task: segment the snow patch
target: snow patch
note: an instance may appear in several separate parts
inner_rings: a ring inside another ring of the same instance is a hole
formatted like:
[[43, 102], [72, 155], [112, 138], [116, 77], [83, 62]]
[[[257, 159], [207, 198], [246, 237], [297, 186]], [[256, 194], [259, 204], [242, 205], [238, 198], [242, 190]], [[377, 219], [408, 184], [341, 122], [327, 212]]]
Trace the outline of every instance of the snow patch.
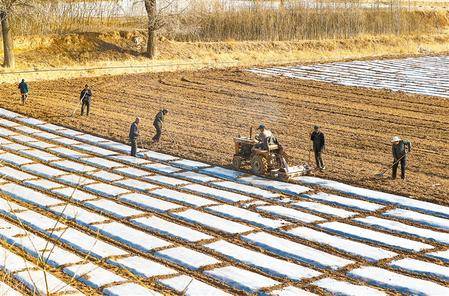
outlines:
[[390, 263], [391, 266], [408, 271], [414, 273], [424, 275], [433, 276], [444, 280], [449, 281], [449, 267], [427, 262], [409, 258], [405, 258], [400, 260], [394, 261]]
[[243, 239], [249, 242], [259, 246], [267, 250], [279, 255], [305, 262], [310, 263], [319, 267], [325, 268], [338, 269], [355, 262], [342, 258], [316, 249], [282, 238], [263, 232], [259, 232], [257, 233], [253, 233], [243, 236]]
[[357, 213], [329, 206], [314, 202], [298, 202], [296, 203], [291, 204], [293, 205], [302, 208], [310, 210], [316, 212], [324, 214], [341, 218], [348, 218], [358, 214]]
[[375, 285], [385, 288], [391, 288], [403, 294], [424, 295], [449, 295], [449, 288], [437, 284], [432, 282], [407, 276], [376, 267], [362, 267], [349, 272], [349, 275]]
[[111, 263], [117, 265], [130, 271], [134, 274], [140, 276], [147, 278], [164, 275], [169, 275], [177, 273], [174, 270], [154, 261], [137, 256], [128, 257], [119, 259], [115, 259], [111, 260]]
[[269, 278], [246, 270], [231, 266], [219, 268], [203, 272], [208, 275], [226, 283], [236, 288], [250, 293], [254, 293], [258, 291], [263, 288], [267, 288], [278, 284], [280, 283]]
[[137, 180], [133, 179], [124, 179], [119, 181], [114, 182], [114, 184], [119, 185], [120, 185], [129, 189], [139, 191], [144, 191], [154, 189], [159, 187], [150, 183]]
[[183, 169], [192, 170], [197, 170], [203, 168], [211, 166], [207, 164], [201, 162], [184, 159], [180, 159], [182, 160], [176, 160], [171, 162], [172, 165], [179, 167]]
[[265, 199], [276, 199], [280, 198], [280, 194], [265, 190], [255, 187], [246, 185], [231, 181], [222, 181], [220, 182], [212, 182], [213, 185], [220, 187], [223, 189], [229, 189], [241, 192], [242, 193], [256, 196]]
[[357, 218], [353, 220], [366, 225], [371, 225], [381, 229], [396, 232], [427, 239], [441, 243], [449, 245], [449, 233], [440, 232], [408, 225], [403, 223], [392, 220], [383, 219], [371, 216], [364, 218]]
[[263, 227], [272, 228], [276, 228], [291, 224], [284, 220], [279, 219], [277, 220], [269, 218], [265, 218], [258, 213], [252, 211], [229, 205], [219, 205], [217, 206], [208, 207], [207, 210], [228, 217], [247, 222], [254, 225]]
[[194, 210], [185, 210], [187, 211], [174, 213], [171, 215], [178, 217], [187, 221], [200, 224], [216, 230], [222, 231], [222, 232], [234, 234], [241, 233], [253, 230], [253, 228], [247, 226], [239, 223], [224, 219], [219, 217]]
[[326, 290], [335, 295], [360, 296], [358, 295], [369, 296], [376, 296], [387, 295], [387, 294], [376, 289], [370, 287], [352, 284], [347, 282], [342, 281], [329, 278], [325, 278], [315, 282], [313, 284]]
[[112, 222], [108, 224], [103, 224], [90, 226], [94, 229], [98, 229], [98, 231], [104, 235], [122, 243], [129, 246], [137, 249], [144, 252], [148, 252], [155, 248], [166, 247], [171, 245], [171, 243], [144, 232], [125, 225], [117, 222]]
[[169, 186], [174, 187], [183, 185], [190, 184], [190, 182], [183, 180], [175, 178], [165, 176], [161, 175], [155, 175], [151, 176], [148, 176], [143, 179], [145, 180], [159, 184], [160, 184], [164, 186]]
[[311, 214], [306, 213], [293, 209], [285, 207], [280, 206], [276, 206], [272, 205], [274, 206], [263, 206], [257, 207], [257, 209], [271, 214], [283, 217], [292, 219], [293, 220], [299, 221], [307, 223], [311, 223], [319, 221], [325, 221], [325, 219]]
[[339, 222], [329, 222], [318, 225], [319, 226], [331, 231], [347, 236], [377, 243], [395, 248], [408, 250], [418, 252], [424, 250], [434, 248], [430, 245], [419, 242], [379, 232]]
[[123, 282], [127, 280], [118, 275], [99, 266], [89, 262], [82, 264], [69, 266], [64, 268], [63, 271], [69, 275], [77, 280], [86, 284], [87, 285], [96, 289], [109, 284]]
[[257, 186], [265, 189], [274, 190], [287, 194], [294, 195], [298, 195], [306, 192], [310, 190], [310, 188], [303, 186], [295, 184], [287, 183], [263, 178], [256, 176], [251, 176], [247, 177], [244, 177], [237, 180], [247, 184]]
[[393, 217], [403, 219], [414, 221], [424, 225], [426, 225], [445, 230], [449, 230], [449, 219], [446, 219], [433, 216], [419, 213], [413, 211], [401, 209], [396, 209], [387, 211], [384, 215]]
[[113, 201], [105, 199], [98, 199], [100, 200], [89, 201], [85, 202], [85, 205], [89, 207], [93, 208], [102, 212], [105, 212], [113, 216], [120, 218], [126, 218], [131, 216], [140, 215], [144, 213], [145, 212], [140, 211], [124, 205], [119, 204]]
[[157, 292], [146, 288], [140, 285], [133, 283], [127, 283], [125, 284], [109, 287], [103, 290], [102, 293], [107, 296], [118, 296], [129, 295], [129, 292], [132, 291], [133, 296], [161, 296], [163, 295]]
[[185, 275], [179, 276], [167, 279], [162, 279], [158, 281], [168, 287], [174, 290], [179, 293], [185, 293], [182, 295], [191, 296], [229, 296], [231, 295], [219, 289], [197, 280], [189, 276]]
[[206, 247], [246, 265], [252, 266], [272, 276], [281, 277], [286, 277], [292, 280], [300, 281], [305, 278], [319, 276], [321, 273], [312, 269], [293, 263], [283, 260], [241, 247], [223, 240], [222, 240], [206, 245]]
[[236, 202], [247, 201], [251, 199], [250, 197], [243, 195], [227, 191], [217, 189], [197, 184], [193, 184], [185, 186], [184, 185], [183, 189], [190, 191], [194, 193], [199, 193], [219, 200], [227, 202]]
[[176, 191], [164, 188], [160, 189], [157, 189], [151, 192], [151, 194], [159, 197], [167, 199], [172, 201], [176, 201], [190, 206], [198, 207], [216, 204], [217, 202], [215, 201], [194, 195]]
[[385, 206], [374, 203], [356, 199], [350, 198], [320, 192], [315, 194], [303, 194], [304, 197], [329, 203], [338, 205], [340, 206], [352, 208], [365, 211], [376, 211], [383, 208]]
[[317, 231], [307, 227], [300, 227], [287, 231], [288, 234], [295, 236], [321, 244], [324, 244], [353, 255], [360, 256], [366, 259], [371, 261], [375, 261], [393, 257], [397, 255], [396, 253], [379, 248], [373, 247], [369, 245], [332, 235], [327, 234], [323, 232]]
[[26, 165], [22, 167], [22, 169], [30, 173], [31, 173], [51, 179], [62, 175], [67, 173], [61, 170], [52, 168], [52, 167], [46, 165], [40, 164], [29, 164], [31, 165]]
[[298, 180], [307, 184], [316, 185], [325, 188], [349, 194], [372, 200], [373, 200], [389, 204], [400, 205], [407, 208], [422, 210], [431, 213], [441, 214], [449, 217], [449, 207], [442, 206], [437, 204], [417, 200], [397, 195], [361, 188], [352, 186], [334, 181], [322, 179], [314, 177], [302, 176]]
[[182, 178], [187, 179], [191, 181], [202, 182], [200, 183], [205, 183], [218, 180], [214, 177], [198, 173], [191, 171], [186, 171], [184, 172], [174, 173], [173, 176]]
[[201, 170], [201, 172], [217, 177], [221, 178], [234, 180], [244, 175], [244, 173], [238, 171], [227, 169], [226, 169], [222, 167], [215, 166], [215, 167], [206, 168]]
[[175, 248], [171, 248], [156, 252], [155, 255], [166, 259], [174, 263], [185, 267], [189, 269], [196, 270], [205, 266], [215, 264], [221, 262], [216, 259], [210, 256], [184, 247], [177, 247]]
[[197, 242], [202, 240], [211, 239], [212, 237], [208, 235], [193, 229], [171, 222], [162, 219], [157, 217], [144, 217], [131, 220], [135, 224], [148, 229], [161, 233], [161, 234], [178, 238], [191, 242]]

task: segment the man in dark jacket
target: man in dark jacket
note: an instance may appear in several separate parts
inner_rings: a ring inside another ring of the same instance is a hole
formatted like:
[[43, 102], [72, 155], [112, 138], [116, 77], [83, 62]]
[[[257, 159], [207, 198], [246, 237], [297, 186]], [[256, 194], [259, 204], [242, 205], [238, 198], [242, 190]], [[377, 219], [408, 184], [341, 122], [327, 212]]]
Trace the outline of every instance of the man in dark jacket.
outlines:
[[392, 179], [396, 179], [398, 166], [399, 166], [399, 162], [401, 165], [401, 179], [405, 180], [405, 176], [407, 161], [407, 155], [411, 150], [411, 142], [404, 140], [402, 140], [399, 136], [395, 136], [392, 140], [392, 150], [393, 158], [392, 175]]
[[162, 132], [162, 126], [164, 119], [165, 116], [168, 112], [169, 111], [165, 109], [161, 109], [157, 114], [154, 120], [153, 124], [156, 130], [156, 134], [152, 139], [153, 143], [159, 142]]
[[86, 107], [87, 111], [86, 113], [87, 117], [89, 115], [90, 107], [91, 102], [92, 92], [88, 85], [86, 84], [84, 89], [81, 91], [80, 95], [80, 99], [82, 104], [81, 109], [81, 116], [85, 115], [84, 114], [84, 110]]
[[137, 153], [137, 142], [139, 135], [138, 127], [140, 120], [140, 119], [138, 116], [133, 123], [131, 125], [129, 134], [129, 138], [131, 146], [131, 151], [130, 155], [135, 157]]
[[29, 92], [27, 83], [26, 83], [24, 79], [21, 79], [23, 80], [19, 83], [18, 88], [19, 89], [21, 94], [21, 98], [22, 104], [25, 104], [28, 97], [28, 92]]
[[322, 158], [322, 154], [325, 148], [325, 139], [324, 135], [320, 130], [319, 126], [314, 126], [314, 131], [311, 133], [312, 149], [314, 152], [316, 162], [316, 166], [322, 171], [325, 170], [325, 166], [323, 161]]

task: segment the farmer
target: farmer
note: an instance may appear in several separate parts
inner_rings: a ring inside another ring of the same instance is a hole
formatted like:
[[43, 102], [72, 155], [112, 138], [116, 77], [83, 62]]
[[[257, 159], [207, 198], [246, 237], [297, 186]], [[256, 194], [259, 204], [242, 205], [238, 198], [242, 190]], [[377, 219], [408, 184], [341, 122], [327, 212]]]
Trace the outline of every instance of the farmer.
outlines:
[[157, 114], [154, 120], [153, 125], [154, 126], [156, 130], [156, 134], [155, 135], [152, 139], [153, 143], [157, 143], [160, 140], [162, 132], [162, 126], [164, 119], [165, 116], [168, 112], [169, 111], [165, 109], [161, 109]]
[[89, 115], [90, 107], [91, 102], [92, 92], [88, 85], [86, 84], [84, 89], [81, 91], [80, 96], [80, 100], [82, 105], [81, 108], [81, 116], [85, 115], [84, 114], [84, 110], [86, 107], [87, 111], [86, 113], [87, 117]]
[[276, 140], [271, 131], [266, 128], [264, 124], [260, 124], [257, 130], [259, 131], [259, 135], [255, 138], [260, 142], [254, 147], [266, 150], [268, 150], [268, 146], [271, 144], [275, 144]]
[[320, 127], [316, 125], [314, 128], [313, 132], [311, 134], [312, 148], [310, 149], [314, 152], [316, 163], [316, 165], [321, 171], [325, 170], [325, 166], [323, 161], [322, 158], [322, 153], [324, 152], [325, 146], [325, 137], [323, 133], [321, 132]]
[[137, 142], [139, 135], [138, 127], [140, 120], [140, 119], [138, 116], [133, 123], [131, 125], [129, 134], [129, 138], [131, 146], [131, 151], [130, 155], [135, 157], [137, 152]]
[[28, 97], [28, 92], [29, 92], [27, 83], [26, 83], [24, 79], [21, 79], [23, 80], [19, 83], [18, 88], [19, 89], [21, 94], [21, 98], [22, 104], [25, 104]]
[[392, 171], [392, 179], [396, 179], [398, 166], [399, 166], [399, 162], [401, 165], [401, 179], [405, 180], [405, 176], [407, 161], [407, 155], [411, 150], [411, 142], [404, 140], [403, 140], [398, 136], [396, 136], [391, 139], [392, 145], [393, 162]]

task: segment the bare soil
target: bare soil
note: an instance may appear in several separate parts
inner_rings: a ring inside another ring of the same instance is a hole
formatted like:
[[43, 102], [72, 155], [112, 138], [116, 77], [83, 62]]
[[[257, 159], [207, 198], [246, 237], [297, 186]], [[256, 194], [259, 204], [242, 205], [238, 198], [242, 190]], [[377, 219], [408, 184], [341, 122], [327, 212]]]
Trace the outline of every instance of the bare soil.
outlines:
[[[325, 157], [327, 171], [318, 176], [373, 189], [447, 203], [449, 194], [449, 100], [423, 96], [359, 88], [344, 87], [323, 83], [272, 77], [261, 77], [235, 69], [205, 71], [149, 74], [73, 79], [34, 82], [30, 84], [30, 98], [26, 106], [21, 105], [16, 85], [0, 85], [0, 106], [33, 117], [126, 142], [130, 124], [136, 116], [142, 117], [141, 134], [145, 145], [157, 151], [221, 165], [229, 165], [233, 154], [233, 137], [242, 134], [247, 134], [250, 126], [255, 126], [262, 122], [274, 132], [285, 147], [291, 164], [296, 164], [308, 161], [310, 144], [309, 134], [313, 125], [319, 124], [326, 135], [327, 147]], [[390, 140], [395, 134], [412, 141], [414, 147], [409, 159], [407, 181], [373, 178], [392, 162]], [[152, 125], [154, 116], [161, 107], [169, 110], [161, 143], [154, 145], [149, 143], [154, 131]], [[86, 82], [91, 84], [94, 95], [90, 117], [79, 117], [79, 93]], [[72, 117], [72, 111], [76, 109], [76, 116]]]

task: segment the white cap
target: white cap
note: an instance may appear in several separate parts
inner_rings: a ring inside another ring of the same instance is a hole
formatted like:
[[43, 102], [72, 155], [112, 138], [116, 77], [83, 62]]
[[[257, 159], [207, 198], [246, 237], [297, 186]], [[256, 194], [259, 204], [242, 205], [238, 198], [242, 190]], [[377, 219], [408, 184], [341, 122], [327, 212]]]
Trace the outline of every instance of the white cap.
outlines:
[[401, 141], [401, 138], [398, 136], [394, 136], [391, 141], [392, 142], [397, 142]]

